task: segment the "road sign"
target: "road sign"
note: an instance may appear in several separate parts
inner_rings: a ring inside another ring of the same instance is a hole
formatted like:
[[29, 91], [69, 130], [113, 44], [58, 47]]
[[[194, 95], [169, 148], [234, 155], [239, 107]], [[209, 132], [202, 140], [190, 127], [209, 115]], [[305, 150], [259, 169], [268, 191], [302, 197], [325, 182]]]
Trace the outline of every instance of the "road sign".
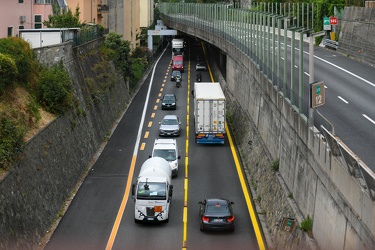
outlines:
[[330, 25], [337, 25], [338, 23], [338, 18], [336, 17], [330, 17], [329, 22], [330, 20]]
[[318, 82], [315, 82], [310, 84], [310, 108], [315, 108], [321, 106], [325, 104], [325, 91], [324, 82], [322, 81]]
[[281, 226], [281, 230], [291, 233], [293, 233], [296, 227], [296, 220], [291, 218], [283, 218], [283, 220]]
[[326, 30], [331, 30], [330, 18], [328, 17], [324, 17], [323, 22], [323, 29]]

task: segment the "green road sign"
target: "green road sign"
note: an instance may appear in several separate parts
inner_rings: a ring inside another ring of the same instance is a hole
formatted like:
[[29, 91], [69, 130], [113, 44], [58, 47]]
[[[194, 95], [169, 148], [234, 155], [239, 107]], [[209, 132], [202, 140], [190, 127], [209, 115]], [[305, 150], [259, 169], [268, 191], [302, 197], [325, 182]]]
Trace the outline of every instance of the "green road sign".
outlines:
[[323, 30], [331, 30], [330, 18], [328, 17], [324, 17], [323, 22]]
[[325, 93], [324, 82], [322, 81], [318, 82], [315, 82], [310, 84], [310, 108], [315, 108], [321, 106], [325, 104]]

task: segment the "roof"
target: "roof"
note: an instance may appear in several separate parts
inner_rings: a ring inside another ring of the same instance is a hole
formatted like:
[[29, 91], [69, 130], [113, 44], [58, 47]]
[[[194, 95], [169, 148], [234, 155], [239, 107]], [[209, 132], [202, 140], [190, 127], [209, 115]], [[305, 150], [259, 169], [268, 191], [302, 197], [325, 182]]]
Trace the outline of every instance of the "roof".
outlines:
[[220, 85], [220, 83], [216, 82], [215, 83], [209, 82], [195, 82], [194, 88], [195, 96], [196, 99], [205, 99], [203, 100], [210, 99], [221, 100], [225, 100], [225, 97]]

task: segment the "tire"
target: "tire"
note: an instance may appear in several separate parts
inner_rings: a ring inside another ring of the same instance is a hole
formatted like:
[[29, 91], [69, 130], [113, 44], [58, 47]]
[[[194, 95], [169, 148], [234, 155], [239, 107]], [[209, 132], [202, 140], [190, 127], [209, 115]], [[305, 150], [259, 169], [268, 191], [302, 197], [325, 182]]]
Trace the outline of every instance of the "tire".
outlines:
[[169, 218], [164, 221], [165, 223], [169, 223]]
[[134, 219], [135, 223], [138, 224], [140, 223], [140, 221], [136, 219]]

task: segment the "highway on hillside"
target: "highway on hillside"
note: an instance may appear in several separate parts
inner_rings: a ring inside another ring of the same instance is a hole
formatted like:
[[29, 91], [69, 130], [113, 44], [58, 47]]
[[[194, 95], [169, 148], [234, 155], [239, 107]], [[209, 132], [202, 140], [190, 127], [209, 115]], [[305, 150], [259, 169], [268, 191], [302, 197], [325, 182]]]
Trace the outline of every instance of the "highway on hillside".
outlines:
[[[359, 62], [343, 55], [335, 51], [320, 47], [314, 45], [314, 60], [315, 68], [314, 81], [324, 81], [326, 88], [326, 100], [325, 105], [316, 108], [334, 127], [334, 133], [371, 169], [375, 172], [375, 156], [374, 152], [375, 144], [375, 71], [374, 67]], [[233, 22], [219, 20], [201, 19], [196, 16], [186, 15], [186, 16], [179, 14], [176, 19], [183, 20], [184, 24], [213, 33], [220, 36], [235, 44], [239, 47], [246, 47], [249, 41], [253, 41], [253, 48], [257, 48], [256, 44], [262, 44], [266, 48], [257, 52], [262, 56], [267, 50], [268, 46], [266, 38], [268, 37], [266, 32], [264, 37], [258, 36], [259, 32], [251, 35], [248, 30], [241, 22]], [[304, 53], [303, 82], [304, 86], [303, 97], [303, 104], [302, 109], [304, 114], [308, 115], [309, 97], [309, 47], [308, 43], [304, 43]], [[294, 65], [295, 82], [294, 91], [295, 104], [298, 108], [299, 84], [298, 68], [299, 66], [299, 42], [295, 41], [295, 51], [296, 59]], [[288, 38], [287, 55], [287, 72], [286, 95], [289, 99], [291, 95], [290, 77], [291, 73], [291, 42]], [[280, 81], [284, 80], [284, 39], [282, 35], [280, 52], [282, 59]], [[314, 115], [315, 125], [319, 127], [318, 115]], [[271, 39], [270, 49], [273, 50], [273, 42]], [[274, 46], [278, 45], [277, 39]], [[279, 48], [275, 48], [276, 54]]]
[[[171, 65], [171, 48], [167, 49], [156, 66], [132, 101], [100, 156], [85, 179], [51, 238], [45, 249], [181, 249], [185, 247], [192, 249], [244, 249], [264, 249], [263, 239], [257, 220], [253, 221], [250, 217], [256, 216], [251, 204], [247, 185], [241, 185], [242, 171], [232, 154], [229, 140], [227, 138], [224, 145], [197, 145], [194, 140], [192, 102], [189, 85], [195, 81], [195, 60], [197, 52], [204, 56], [203, 49], [191, 46], [185, 61], [186, 70], [183, 74], [182, 88], [175, 88], [174, 83], [170, 81]], [[158, 138], [158, 123], [165, 114], [177, 114], [180, 118], [182, 130], [181, 135], [177, 138], [180, 154], [178, 177], [171, 179], [174, 187], [169, 223], [155, 224], [134, 224], [134, 202], [129, 193], [130, 184], [135, 182], [141, 166], [151, 153], [154, 139]], [[198, 201], [214, 197], [227, 198], [234, 202], [235, 222], [236, 228], [234, 232], [203, 232], [199, 231]], [[174, 93], [177, 97], [177, 111], [161, 110], [159, 100], [164, 93]], [[203, 81], [211, 81], [209, 72], [203, 72]], [[137, 135], [139, 140], [137, 145]]]

